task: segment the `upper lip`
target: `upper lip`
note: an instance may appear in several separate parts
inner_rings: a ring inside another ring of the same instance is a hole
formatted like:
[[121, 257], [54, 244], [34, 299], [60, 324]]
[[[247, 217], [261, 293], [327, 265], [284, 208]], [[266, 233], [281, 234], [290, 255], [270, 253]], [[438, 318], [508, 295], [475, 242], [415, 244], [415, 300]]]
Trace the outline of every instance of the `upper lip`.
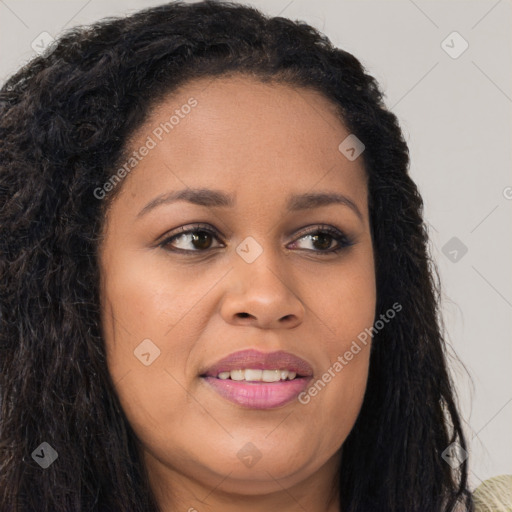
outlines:
[[309, 377], [313, 375], [313, 371], [311, 365], [303, 359], [295, 355], [285, 351], [280, 351], [265, 353], [250, 349], [233, 353], [217, 362], [213, 365], [207, 368], [200, 376], [207, 376], [216, 377], [219, 373], [233, 370], [246, 369], [253, 369], [270, 370], [274, 369], [285, 370], [296, 372], [297, 376], [305, 377]]

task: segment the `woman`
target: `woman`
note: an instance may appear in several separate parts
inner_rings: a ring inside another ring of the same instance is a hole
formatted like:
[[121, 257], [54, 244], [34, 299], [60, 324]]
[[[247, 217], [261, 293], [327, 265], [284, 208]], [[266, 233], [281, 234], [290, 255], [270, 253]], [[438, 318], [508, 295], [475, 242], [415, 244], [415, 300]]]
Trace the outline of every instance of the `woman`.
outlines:
[[467, 484], [467, 448], [448, 373], [439, 314], [439, 282], [428, 252], [421, 197], [408, 172], [408, 150], [395, 116], [385, 108], [378, 84], [352, 55], [333, 47], [326, 37], [304, 23], [265, 16], [253, 8], [223, 2], [201, 2], [193, 4], [171, 3], [68, 32], [45, 55], [38, 57], [6, 82], [0, 94], [1, 368], [0, 509], [8, 511], [305, 510], [314, 512], [433, 511], [472, 510]]

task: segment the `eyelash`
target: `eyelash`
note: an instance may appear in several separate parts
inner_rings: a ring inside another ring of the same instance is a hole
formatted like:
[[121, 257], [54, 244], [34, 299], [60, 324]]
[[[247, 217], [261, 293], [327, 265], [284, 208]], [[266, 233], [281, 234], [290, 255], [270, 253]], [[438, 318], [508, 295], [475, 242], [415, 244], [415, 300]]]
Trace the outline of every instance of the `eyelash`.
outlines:
[[[304, 230], [300, 232], [298, 237], [294, 242], [299, 240], [307, 236], [322, 234], [330, 235], [339, 245], [333, 249], [323, 250], [315, 250], [303, 249], [301, 250], [311, 251], [320, 255], [336, 254], [342, 250], [354, 244], [353, 240], [337, 229], [325, 225], [321, 225], [312, 230]], [[165, 238], [158, 246], [168, 251], [190, 255], [190, 253], [205, 253], [213, 249], [210, 248], [203, 250], [188, 250], [173, 248], [169, 249], [171, 242], [181, 236], [196, 233], [207, 233], [219, 240], [218, 233], [205, 225], [198, 224], [188, 229], [185, 227], [178, 228], [178, 232]]]

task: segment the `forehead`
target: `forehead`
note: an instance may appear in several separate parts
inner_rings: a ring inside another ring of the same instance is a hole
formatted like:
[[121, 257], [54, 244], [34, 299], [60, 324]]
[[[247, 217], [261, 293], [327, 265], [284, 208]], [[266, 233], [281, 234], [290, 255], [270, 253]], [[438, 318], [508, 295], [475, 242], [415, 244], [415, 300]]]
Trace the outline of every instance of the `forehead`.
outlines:
[[133, 193], [145, 197], [184, 186], [222, 188], [228, 192], [243, 188], [247, 190], [262, 190], [273, 196], [297, 189], [303, 191], [318, 184], [323, 189], [335, 189], [361, 197], [366, 195], [366, 176], [362, 157], [350, 162], [338, 147], [350, 134], [339, 115], [335, 104], [318, 91], [279, 82], [264, 82], [241, 74], [228, 77], [206, 78], [190, 82], [166, 97], [154, 106], [143, 126], [139, 129], [128, 145], [135, 152], [146, 145], [152, 148], [137, 164], [126, 183]]
[[[187, 84], [161, 101], [153, 108], [145, 127], [145, 131], [166, 120], [170, 121], [173, 113], [180, 115], [171, 122], [173, 135], [185, 134], [191, 143], [194, 135], [203, 140], [203, 148], [213, 136], [221, 139], [230, 138], [238, 150], [249, 149], [263, 143], [270, 148], [279, 144], [289, 146], [299, 142], [307, 142], [307, 148], [323, 146], [337, 151], [340, 135], [348, 135], [334, 103], [318, 91], [281, 82], [262, 82], [261, 80], [243, 75], [236, 75], [224, 77], [204, 78]], [[197, 104], [192, 110], [186, 107], [192, 100]], [[187, 111], [183, 116], [182, 110]]]

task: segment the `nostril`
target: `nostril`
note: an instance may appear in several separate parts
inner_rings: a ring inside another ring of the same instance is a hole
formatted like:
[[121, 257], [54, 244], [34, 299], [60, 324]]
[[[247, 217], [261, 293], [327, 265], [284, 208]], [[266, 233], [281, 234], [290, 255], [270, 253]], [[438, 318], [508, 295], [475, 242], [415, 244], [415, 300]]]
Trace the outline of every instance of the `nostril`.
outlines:
[[247, 313], [243, 312], [242, 313], [238, 313], [238, 317], [239, 316], [243, 318], [247, 318], [245, 317], [251, 316]]

